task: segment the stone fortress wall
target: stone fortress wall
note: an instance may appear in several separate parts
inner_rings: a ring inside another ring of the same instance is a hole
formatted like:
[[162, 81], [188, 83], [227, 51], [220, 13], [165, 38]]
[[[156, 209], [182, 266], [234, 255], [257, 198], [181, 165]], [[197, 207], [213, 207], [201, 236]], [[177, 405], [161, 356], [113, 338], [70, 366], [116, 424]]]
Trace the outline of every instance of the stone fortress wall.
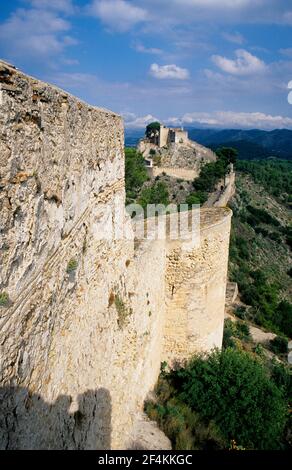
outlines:
[[147, 170], [148, 174], [151, 178], [155, 178], [157, 176], [164, 174], [178, 179], [182, 179], [187, 181], [191, 181], [195, 179], [195, 178], [199, 176], [199, 169], [180, 168], [176, 168], [152, 166], [153, 167], [147, 167]]
[[208, 350], [215, 345], [220, 347], [222, 335], [230, 220], [230, 211], [221, 208], [202, 211], [201, 247], [187, 251], [177, 242], [154, 241], [112, 240], [109, 235], [112, 224], [121, 224], [131, 228], [124, 210], [125, 198], [124, 171], [124, 138], [121, 118], [107, 110], [91, 107], [61, 90], [25, 75], [6, 63], [0, 62], [1, 109], [0, 122], [0, 294], [7, 293], [10, 298], [0, 306], [0, 403], [0, 449], [122, 449], [133, 445], [132, 430], [147, 393], [153, 388], [159, 373], [161, 360], [184, 359], [195, 351]]

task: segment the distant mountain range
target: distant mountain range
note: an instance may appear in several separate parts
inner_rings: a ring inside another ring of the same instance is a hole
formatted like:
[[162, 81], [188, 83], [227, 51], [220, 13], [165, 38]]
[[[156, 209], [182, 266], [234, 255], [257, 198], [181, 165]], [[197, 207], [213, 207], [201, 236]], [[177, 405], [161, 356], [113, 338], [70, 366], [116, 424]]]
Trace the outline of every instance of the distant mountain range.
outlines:
[[270, 131], [256, 130], [245, 130], [229, 129], [225, 130], [203, 129], [188, 129], [190, 139], [195, 140], [202, 144], [215, 149], [219, 146], [231, 146], [237, 149], [239, 153], [239, 157], [243, 159], [248, 159], [274, 157], [286, 159], [292, 159], [292, 130], [282, 129]]
[[[226, 146], [238, 149], [240, 159], [264, 159], [269, 157], [273, 157], [292, 160], [292, 131], [285, 129], [279, 129], [271, 131], [256, 130], [249, 130], [227, 129], [223, 130], [215, 129], [208, 129], [186, 128], [189, 134], [189, 138], [201, 144], [214, 150], [220, 146]], [[125, 142], [127, 146], [135, 146], [139, 139], [143, 137], [144, 133], [143, 129], [126, 129]]]

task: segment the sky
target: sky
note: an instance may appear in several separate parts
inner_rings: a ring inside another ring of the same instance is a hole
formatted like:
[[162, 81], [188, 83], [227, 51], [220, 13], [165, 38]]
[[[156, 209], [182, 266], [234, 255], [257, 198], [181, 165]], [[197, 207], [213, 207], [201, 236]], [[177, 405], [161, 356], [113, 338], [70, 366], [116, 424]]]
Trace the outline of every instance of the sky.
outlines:
[[292, 105], [288, 101], [288, 95], [292, 90], [292, 0], [9, 0], [0, 0], [0, 57], [27, 73], [47, 82], [53, 83], [93, 105], [109, 109], [123, 115], [127, 127], [142, 128], [151, 121], [158, 120], [166, 124], [202, 127], [239, 128], [260, 128], [269, 130], [277, 128], [292, 128]]

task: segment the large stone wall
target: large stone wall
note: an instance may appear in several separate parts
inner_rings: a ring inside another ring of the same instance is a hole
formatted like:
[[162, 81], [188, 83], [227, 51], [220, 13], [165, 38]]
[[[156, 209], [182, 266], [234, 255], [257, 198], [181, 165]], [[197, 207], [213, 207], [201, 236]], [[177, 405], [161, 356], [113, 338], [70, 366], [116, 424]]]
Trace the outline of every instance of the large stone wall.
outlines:
[[223, 189], [218, 196], [218, 198], [214, 203], [214, 207], [225, 207], [233, 196], [234, 196], [235, 192], [235, 173], [232, 167], [231, 172], [231, 173], [226, 176], [224, 182], [222, 182], [224, 187], [223, 188]]
[[[124, 210], [125, 196], [124, 173], [124, 138], [121, 118], [106, 110], [91, 107], [62, 91], [25, 75], [0, 61], [1, 110], [0, 121], [0, 292], [1, 296], [0, 311], [0, 449], [84, 449], [125, 448], [133, 443], [132, 428], [143, 407], [143, 401], [156, 382], [162, 358], [168, 356], [172, 346], [181, 359], [181, 344], [186, 343], [186, 357], [194, 350], [219, 345], [223, 326], [221, 315], [222, 294], [225, 289], [225, 276], [229, 233], [228, 216], [218, 208], [207, 216], [208, 222], [202, 229], [202, 250], [181, 254], [181, 247], [171, 246], [163, 241], [112, 239], [110, 235], [112, 224], [124, 225], [132, 232]], [[187, 325], [181, 342], [171, 330], [172, 316], [170, 293], [171, 282], [175, 285], [174, 299], [184, 285]], [[175, 265], [172, 258], [177, 254], [179, 262]]]
[[182, 179], [187, 181], [191, 181], [198, 177], [199, 175], [199, 170], [191, 169], [179, 168], [163, 167], [153, 166], [147, 168], [147, 172], [151, 178], [154, 178], [165, 173], [167, 175], [178, 179]]
[[220, 348], [222, 343], [226, 285], [231, 212], [228, 208], [201, 210], [200, 225], [200, 244], [194, 248], [185, 246], [185, 241], [168, 242], [166, 273], [166, 321], [164, 335], [164, 346], [163, 359], [171, 365], [179, 360], [189, 359], [196, 352], [208, 351], [216, 347]]
[[[124, 138], [121, 118], [108, 111], [90, 107], [61, 91], [28, 77], [1, 62], [0, 74], [2, 97], [0, 134], [1, 182], [1, 291], [9, 294], [9, 304], [0, 308], [1, 355], [1, 385], [0, 448], [124, 448], [130, 438], [131, 427], [147, 393], [154, 385], [159, 372], [162, 329], [164, 296], [154, 288], [163, 279], [165, 255], [152, 243], [145, 252], [134, 251], [133, 241], [107, 240], [108, 219], [112, 213], [118, 218], [124, 218]], [[78, 268], [67, 273], [68, 264], [73, 258]]]

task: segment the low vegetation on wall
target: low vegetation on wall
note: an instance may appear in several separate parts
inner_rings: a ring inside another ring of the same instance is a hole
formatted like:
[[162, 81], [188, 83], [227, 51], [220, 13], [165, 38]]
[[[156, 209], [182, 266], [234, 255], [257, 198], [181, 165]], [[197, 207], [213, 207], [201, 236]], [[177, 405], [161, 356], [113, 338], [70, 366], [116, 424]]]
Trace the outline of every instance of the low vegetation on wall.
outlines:
[[146, 403], [145, 408], [149, 417], [156, 420], [161, 428], [172, 441], [173, 448], [178, 450], [261, 449], [287, 449], [291, 443], [291, 437], [289, 433], [289, 409], [292, 391], [292, 378], [290, 369], [280, 362], [263, 355], [262, 348], [251, 343], [249, 329], [244, 322], [233, 323], [229, 319], [225, 325], [223, 351], [215, 350], [208, 355], [197, 355], [185, 366], [166, 372], [164, 363], [156, 389], [157, 400]]

